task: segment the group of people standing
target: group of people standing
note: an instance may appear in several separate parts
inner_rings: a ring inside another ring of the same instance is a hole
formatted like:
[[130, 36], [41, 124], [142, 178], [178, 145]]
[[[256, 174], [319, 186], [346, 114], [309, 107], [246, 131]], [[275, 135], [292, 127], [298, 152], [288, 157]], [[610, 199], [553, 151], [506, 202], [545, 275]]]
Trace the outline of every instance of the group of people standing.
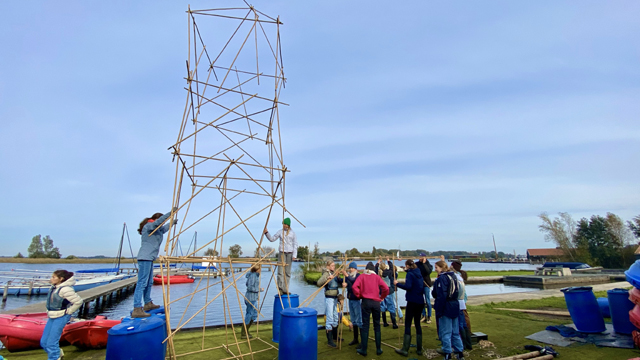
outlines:
[[403, 343], [401, 348], [395, 350], [399, 355], [408, 356], [412, 340], [411, 327], [415, 326], [416, 340], [416, 354], [423, 354], [421, 322], [431, 323], [432, 308], [431, 297], [435, 299], [435, 312], [439, 338], [442, 343], [442, 353], [445, 359], [452, 359], [452, 354], [456, 354], [458, 359], [464, 360], [464, 347], [471, 348], [469, 320], [465, 305], [466, 295], [464, 284], [466, 280], [466, 272], [462, 271], [460, 262], [453, 262], [450, 268], [443, 259], [435, 263], [435, 270], [438, 275], [435, 281], [431, 281], [431, 274], [434, 269], [424, 253], [418, 261], [406, 260], [404, 268], [406, 275], [404, 282], [398, 282], [398, 268], [387, 258], [385, 263], [380, 258], [375, 265], [371, 262], [367, 263], [363, 272], [359, 273], [357, 263], [351, 262], [348, 266], [348, 272], [343, 270], [341, 278], [335, 269], [336, 264], [330, 260], [316, 284], [325, 287], [326, 334], [328, 347], [337, 348], [336, 341], [340, 341], [337, 330], [341, 306], [338, 300], [340, 287], [346, 288], [354, 339], [348, 345], [358, 345], [355, 352], [366, 357], [370, 328], [370, 320], [372, 316], [377, 355], [382, 355], [380, 323], [381, 317], [385, 327], [389, 326], [386, 317], [388, 311], [394, 329], [398, 328], [397, 319], [403, 316], [396, 302], [397, 288], [404, 289], [406, 302]]

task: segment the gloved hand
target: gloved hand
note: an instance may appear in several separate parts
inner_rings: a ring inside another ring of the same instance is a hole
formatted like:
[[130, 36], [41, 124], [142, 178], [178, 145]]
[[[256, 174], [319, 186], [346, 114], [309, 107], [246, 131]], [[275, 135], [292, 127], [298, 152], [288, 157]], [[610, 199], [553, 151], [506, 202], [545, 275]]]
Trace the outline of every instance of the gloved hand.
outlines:
[[172, 212], [174, 212], [174, 213], [178, 211], [178, 207], [173, 207]]
[[171, 225], [176, 225], [178, 223], [178, 219], [177, 218], [173, 220], [173, 224]]

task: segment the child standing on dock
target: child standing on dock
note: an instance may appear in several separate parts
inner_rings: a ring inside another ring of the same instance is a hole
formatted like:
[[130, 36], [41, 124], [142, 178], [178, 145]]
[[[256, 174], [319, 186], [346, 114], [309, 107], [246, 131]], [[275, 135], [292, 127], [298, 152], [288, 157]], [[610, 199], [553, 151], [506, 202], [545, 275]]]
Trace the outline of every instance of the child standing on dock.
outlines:
[[[153, 283], [153, 262], [158, 256], [160, 246], [163, 240], [163, 236], [169, 229], [169, 224], [160, 227], [161, 224], [175, 212], [178, 208], [174, 208], [172, 211], [165, 214], [160, 213], [156, 213], [149, 218], [145, 218], [140, 224], [138, 231], [141, 236], [141, 246], [137, 255], [138, 271], [138, 276], [137, 283], [134, 294], [134, 309], [130, 317], [135, 318], [148, 317], [151, 315], [145, 312], [156, 309], [161, 306], [153, 304], [151, 297], [151, 290]], [[173, 224], [177, 224], [177, 219], [174, 219]]]
[[432, 294], [435, 299], [435, 309], [438, 326], [439, 337], [442, 342], [442, 350], [445, 355], [445, 360], [452, 359], [452, 350], [456, 352], [459, 360], [464, 360], [462, 339], [460, 338], [458, 321], [459, 315], [459, 291], [458, 282], [455, 274], [450, 270], [445, 261], [441, 260], [435, 263], [435, 269], [438, 275], [434, 283]]
[[54, 360], [59, 359], [64, 355], [59, 346], [60, 338], [62, 334], [64, 327], [70, 319], [71, 315], [82, 306], [82, 299], [75, 292], [73, 287], [76, 282], [73, 272], [69, 272], [65, 270], [55, 270], [51, 276], [50, 281], [52, 285], [49, 291], [46, 303], [47, 313], [48, 319], [41, 338], [40, 345], [47, 353], [49, 360]]
[[265, 290], [260, 287], [260, 281], [261, 265], [257, 264], [251, 268], [251, 272], [246, 275], [246, 291], [245, 296], [246, 314], [244, 320], [245, 326], [242, 330], [241, 339], [254, 338], [249, 333], [249, 329], [254, 321], [256, 321], [258, 316], [258, 293]]

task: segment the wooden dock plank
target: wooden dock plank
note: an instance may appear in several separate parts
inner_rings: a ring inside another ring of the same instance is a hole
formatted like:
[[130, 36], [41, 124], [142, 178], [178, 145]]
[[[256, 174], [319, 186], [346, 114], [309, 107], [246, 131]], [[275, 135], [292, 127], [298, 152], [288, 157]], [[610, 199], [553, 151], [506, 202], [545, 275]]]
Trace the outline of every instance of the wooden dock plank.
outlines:
[[[137, 281], [137, 276], [108, 284], [107, 284], [90, 289], [78, 292], [78, 294], [83, 300], [85, 304], [101, 297], [105, 295], [109, 295], [118, 290], [134, 285]], [[46, 312], [46, 301], [36, 303], [27, 305], [19, 308], [13, 309], [4, 312], [2, 313], [11, 314], [34, 313]]]

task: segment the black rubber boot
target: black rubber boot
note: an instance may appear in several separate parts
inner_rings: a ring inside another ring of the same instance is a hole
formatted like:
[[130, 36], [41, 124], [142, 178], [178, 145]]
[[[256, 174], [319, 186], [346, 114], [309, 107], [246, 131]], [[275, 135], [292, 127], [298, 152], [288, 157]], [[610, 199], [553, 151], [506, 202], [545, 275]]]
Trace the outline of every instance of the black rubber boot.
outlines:
[[389, 325], [387, 321], [386, 312], [385, 310], [385, 312], [381, 312], [381, 317], [383, 321], [383, 325], [384, 327], [388, 327]]
[[422, 334], [417, 334], [416, 337], [416, 351], [418, 355], [423, 355], [422, 336]]
[[344, 340], [342, 338], [338, 338], [338, 328], [336, 327], [337, 328], [333, 328], [332, 331], [333, 340], [337, 342], [340, 342]]
[[332, 348], [337, 348], [337, 345], [334, 343], [332, 333], [331, 331], [326, 331], [327, 340], [328, 342], [328, 346]]
[[360, 347], [356, 349], [357, 353], [363, 356], [367, 356], [368, 337], [369, 331], [364, 329], [361, 329], [360, 336], [361, 334], [361, 342]]
[[253, 339], [253, 337], [249, 332], [249, 330], [253, 322], [253, 320], [252, 320], [247, 324], [246, 325], [246, 332], [244, 327], [242, 327], [241, 334], [241, 339]]
[[381, 332], [379, 331], [377, 332], [375, 332], [376, 353], [378, 355], [380, 355], [384, 352], [383, 351], [381, 347]]
[[353, 329], [354, 337], [353, 341], [348, 344], [350, 346], [359, 344], [359, 328], [356, 326], [354, 326]]
[[395, 349], [395, 352], [403, 356], [408, 356], [408, 353], [411, 342], [411, 335], [409, 334], [404, 334], [403, 343], [403, 345], [401, 349]]
[[398, 329], [398, 326], [396, 321], [396, 317], [395, 313], [390, 313], [391, 320], [393, 325], [393, 329]]
[[457, 356], [458, 360], [465, 360], [464, 357], [464, 353], [462, 352], [458, 353], [457, 352]]
[[452, 355], [449, 353], [445, 353], [444, 356], [444, 360], [450, 360], [452, 359]]
[[464, 347], [464, 349], [468, 350], [472, 350], [473, 349], [471, 341], [471, 332], [466, 328], [461, 328], [460, 330], [460, 334]]

